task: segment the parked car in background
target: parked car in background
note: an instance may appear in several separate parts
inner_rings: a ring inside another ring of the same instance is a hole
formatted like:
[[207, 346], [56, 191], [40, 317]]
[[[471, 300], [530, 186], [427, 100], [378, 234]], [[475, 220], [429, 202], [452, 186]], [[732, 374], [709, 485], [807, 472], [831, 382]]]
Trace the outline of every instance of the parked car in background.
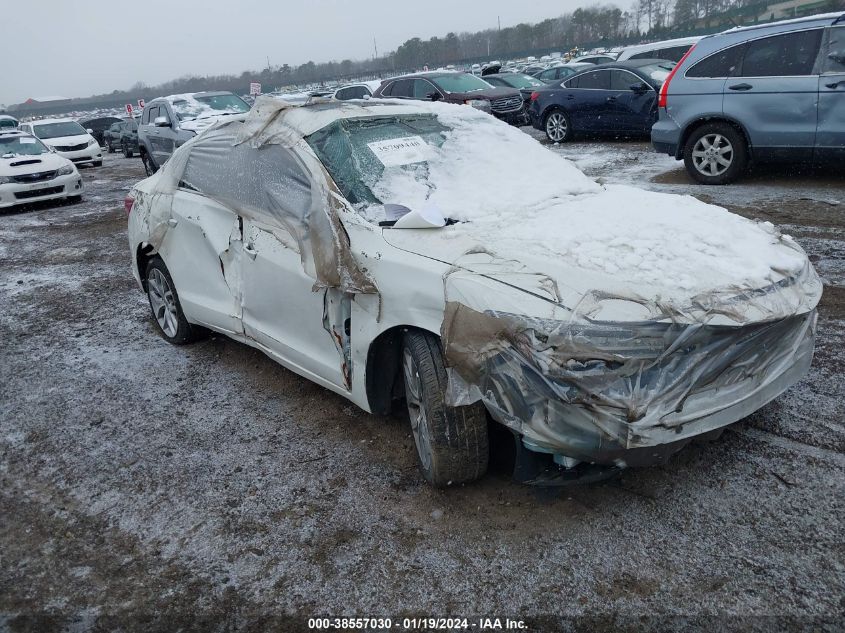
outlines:
[[82, 180], [74, 164], [69, 160], [54, 152], [39, 139], [23, 131], [6, 129], [0, 131], [0, 208], [7, 208], [22, 204], [64, 198], [80, 200], [83, 190]]
[[845, 13], [809, 17], [731, 30], [701, 39], [667, 78], [660, 91], [659, 120], [652, 130], [652, 143], [657, 150], [683, 160], [689, 175], [702, 184], [727, 184], [743, 175], [751, 161], [815, 161], [831, 163], [845, 159]]
[[568, 141], [577, 133], [628, 135], [647, 135], [657, 118], [657, 92], [673, 67], [673, 63], [660, 60], [630, 60], [625, 62], [603, 64], [574, 74], [559, 85], [547, 86], [532, 93], [529, 110], [532, 124], [535, 128], [545, 131], [549, 140], [556, 143]]
[[568, 64], [562, 64], [554, 66], [534, 74], [534, 77], [546, 84], [553, 83], [562, 80], [571, 75], [582, 70], [592, 67], [595, 64], [587, 63], [570, 63]]
[[79, 122], [82, 127], [91, 131], [92, 136], [96, 139], [101, 146], [105, 147], [105, 131], [110, 128], [113, 123], [120, 122], [122, 119], [118, 117], [109, 116], [85, 119]]
[[[265, 97], [243, 121], [230, 120], [180, 148], [159, 173], [137, 184], [127, 197], [129, 246], [134, 276], [148, 298], [152, 319], [165, 341], [184, 345], [210, 329], [256, 348], [293, 371], [379, 415], [406, 408], [423, 476], [436, 487], [455, 485], [482, 477], [489, 466], [489, 423], [507, 426], [524, 481], [547, 475], [570, 480], [664, 461], [694, 438], [717, 431], [757, 410], [804, 376], [811, 365], [821, 282], [799, 245], [773, 228], [686, 196], [657, 193], [620, 185], [600, 186], [532, 138], [476, 110], [437, 103], [331, 102], [295, 107]], [[478, 186], [519, 172], [516, 186]]]
[[616, 60], [612, 55], [586, 55], [570, 60], [569, 64], [579, 63], [587, 63], [596, 65], [615, 62]]
[[373, 95], [377, 97], [424, 100], [468, 105], [490, 113], [496, 117], [512, 124], [519, 124], [523, 119], [523, 100], [519, 91], [511, 88], [495, 87], [470, 73], [458, 72], [429, 72], [402, 76], [386, 80]]
[[78, 164], [85, 163], [90, 163], [95, 166], [101, 166], [103, 161], [101, 147], [97, 140], [75, 120], [68, 118], [60, 119], [42, 119], [20, 124], [20, 129], [34, 135], [62, 156]]
[[630, 59], [662, 59], [675, 62], [679, 62], [692, 46], [702, 39], [700, 35], [695, 37], [681, 38], [657, 42], [626, 47], [620, 53], [615, 61], [624, 61]]
[[146, 103], [141, 118], [138, 129], [138, 150], [148, 176], [156, 172], [177, 148], [222, 118], [229, 116], [243, 114], [249, 111], [250, 107], [242, 98], [230, 92], [202, 92], [196, 93], [180, 94], [157, 98]]
[[0, 115], [0, 130], [17, 129], [19, 124], [18, 120], [11, 116], [7, 115]]
[[523, 73], [509, 72], [501, 72], [497, 73], [484, 75], [483, 80], [494, 86], [514, 88], [520, 91], [523, 101], [523, 108], [524, 118], [523, 123], [527, 124], [531, 122], [528, 116], [528, 107], [531, 94], [535, 89], [546, 86], [543, 82], [536, 78]]
[[125, 157], [130, 158], [139, 152], [138, 131], [138, 122], [133, 118], [128, 120], [121, 131], [120, 140], [120, 148]]
[[340, 101], [354, 99], [362, 99], [366, 97], [370, 97], [381, 84], [380, 80], [343, 85], [334, 92], [333, 98]]

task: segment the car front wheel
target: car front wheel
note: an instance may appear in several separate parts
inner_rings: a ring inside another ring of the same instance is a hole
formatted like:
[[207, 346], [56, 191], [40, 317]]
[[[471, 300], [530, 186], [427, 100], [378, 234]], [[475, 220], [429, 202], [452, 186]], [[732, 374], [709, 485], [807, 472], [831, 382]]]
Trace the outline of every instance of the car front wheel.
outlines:
[[147, 264], [145, 277], [147, 294], [153, 318], [156, 323], [161, 334], [168, 342], [178, 345], [195, 341], [202, 333], [202, 329], [189, 323], [184, 314], [173, 281], [167, 268], [161, 258], [155, 256]]
[[744, 138], [731, 124], [716, 122], [705, 124], [693, 131], [684, 147], [684, 163], [689, 174], [700, 183], [710, 185], [723, 185], [734, 181], [745, 172], [748, 160], [748, 151]]
[[115, 151], [116, 151], [112, 142], [108, 140], [107, 144], [108, 152], [111, 153], [115, 153]]
[[567, 114], [560, 110], [554, 110], [546, 116], [544, 129], [548, 139], [554, 143], [559, 143], [564, 142], [570, 139], [572, 134], [570, 122]]
[[439, 339], [430, 333], [415, 331], [407, 331], [404, 338], [402, 361], [406, 400], [421, 471], [428, 482], [439, 487], [473, 481], [484, 475], [487, 470], [489, 457], [489, 446], [486, 411], [481, 403], [459, 407], [450, 407], [446, 403], [447, 378]]

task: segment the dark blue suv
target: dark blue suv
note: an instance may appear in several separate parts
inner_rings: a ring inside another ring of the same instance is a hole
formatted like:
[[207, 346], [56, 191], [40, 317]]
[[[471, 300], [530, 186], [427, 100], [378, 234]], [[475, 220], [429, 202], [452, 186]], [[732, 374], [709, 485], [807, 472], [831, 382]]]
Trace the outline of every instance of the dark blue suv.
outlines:
[[702, 184], [726, 184], [742, 176], [750, 161], [831, 162], [845, 160], [845, 13], [835, 13], [731, 30], [704, 38], [687, 53], [661, 87], [659, 99], [659, 120], [652, 129], [652, 143], [657, 150], [683, 160], [690, 175]]
[[632, 60], [623, 62], [602, 64], [583, 70], [560, 81], [538, 89], [531, 94], [529, 110], [532, 126], [545, 131], [548, 138], [554, 143], [568, 141], [577, 133], [624, 135], [647, 135], [657, 118], [657, 92], [674, 66], [673, 62], [658, 60]]

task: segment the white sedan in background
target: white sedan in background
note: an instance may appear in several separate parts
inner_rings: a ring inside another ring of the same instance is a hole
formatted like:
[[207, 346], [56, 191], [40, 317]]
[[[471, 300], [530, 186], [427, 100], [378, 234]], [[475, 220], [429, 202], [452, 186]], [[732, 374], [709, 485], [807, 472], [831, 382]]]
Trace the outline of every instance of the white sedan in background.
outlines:
[[[817, 304], [823, 287], [804, 253], [789, 236], [693, 198], [597, 184], [524, 133], [472, 108], [449, 104], [374, 100], [297, 105], [259, 97], [247, 118], [219, 124], [179, 148], [157, 174], [137, 184], [127, 199], [129, 243], [134, 274], [147, 295], [156, 326], [169, 343], [184, 344], [210, 328], [263, 351], [278, 362], [372, 412], [387, 413], [396, 401], [406, 403], [423, 476], [439, 487], [482, 477], [488, 466], [488, 424], [501, 424], [512, 432], [519, 480], [532, 482], [595, 478], [625, 467], [661, 462], [697, 436], [714, 434], [772, 400], [807, 372], [813, 356]], [[490, 174], [521, 174], [518, 185], [489, 186]]]
[[89, 131], [83, 128], [78, 122], [68, 118], [60, 119], [45, 119], [19, 124], [21, 129], [40, 139], [62, 156], [78, 164], [89, 163], [95, 166], [101, 166], [103, 161], [102, 150], [99, 144]]
[[38, 139], [22, 131], [0, 131], [0, 208], [7, 208], [22, 204], [47, 200], [67, 198], [72, 200], [81, 198], [83, 187], [82, 179], [73, 163], [52, 151]]

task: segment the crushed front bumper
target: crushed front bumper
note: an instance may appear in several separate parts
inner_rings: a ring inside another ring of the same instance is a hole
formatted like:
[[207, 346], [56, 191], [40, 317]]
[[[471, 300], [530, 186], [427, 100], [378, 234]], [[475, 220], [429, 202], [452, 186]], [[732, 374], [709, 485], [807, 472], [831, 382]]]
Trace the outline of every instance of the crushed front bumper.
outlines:
[[813, 356], [816, 310], [767, 322], [735, 326], [658, 323], [596, 325], [556, 324], [499, 313], [480, 313], [460, 304], [448, 304], [444, 343], [448, 367], [450, 404], [460, 405], [482, 400], [492, 417], [520, 436], [526, 449], [554, 455], [560, 465], [579, 462], [623, 466], [637, 466], [663, 462], [691, 439], [738, 421], [779, 395], [808, 371]]

